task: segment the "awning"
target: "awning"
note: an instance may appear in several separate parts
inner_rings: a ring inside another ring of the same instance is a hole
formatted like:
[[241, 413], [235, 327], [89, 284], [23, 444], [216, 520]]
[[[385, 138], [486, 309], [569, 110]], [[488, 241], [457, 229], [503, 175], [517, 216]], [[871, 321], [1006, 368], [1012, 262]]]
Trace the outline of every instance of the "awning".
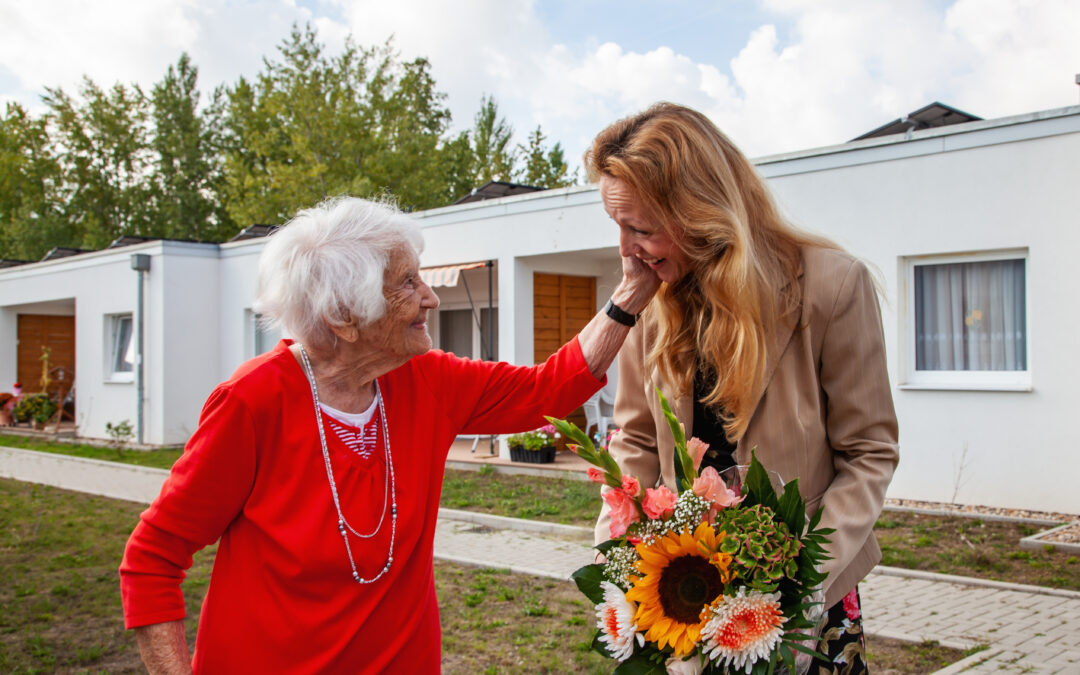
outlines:
[[476, 262], [453, 265], [424, 268], [420, 269], [420, 274], [423, 281], [430, 287], [452, 287], [458, 284], [461, 271], [475, 269], [486, 266], [486, 262]]

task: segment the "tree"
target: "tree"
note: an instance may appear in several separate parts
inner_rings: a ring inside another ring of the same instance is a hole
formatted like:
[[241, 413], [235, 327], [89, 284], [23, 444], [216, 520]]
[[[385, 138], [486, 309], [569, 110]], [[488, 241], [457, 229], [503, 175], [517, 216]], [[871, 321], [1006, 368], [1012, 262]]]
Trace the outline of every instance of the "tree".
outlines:
[[526, 184], [547, 189], [573, 185], [576, 181], [576, 172], [569, 174], [563, 151], [560, 143], [556, 143], [550, 150], [546, 150], [544, 143], [546, 136], [542, 133], [541, 126], [537, 127], [528, 137], [528, 142], [526, 146], [519, 146], [519, 150], [524, 157], [524, 166], [518, 175], [518, 180]]
[[198, 70], [185, 52], [180, 57], [175, 67], [170, 65], [163, 79], [153, 87], [151, 95], [154, 130], [151, 146], [157, 156], [153, 178], [153, 210], [149, 232], [155, 236], [210, 241], [225, 239], [234, 233], [235, 227], [218, 201], [224, 177], [217, 136], [219, 108], [212, 107], [204, 112], [199, 109], [200, 94], [197, 87]]
[[27, 260], [38, 260], [54, 246], [68, 245], [75, 237], [60, 207], [59, 193], [62, 177], [60, 164], [51, 147], [46, 120], [42, 117], [34, 118], [18, 103], [9, 103], [0, 121], [0, 257]]
[[458, 171], [460, 147], [443, 139], [450, 117], [424, 58], [402, 63], [389, 44], [379, 48], [361, 49], [349, 41], [340, 57], [327, 58], [312, 29], [295, 29], [279, 49], [279, 59], [264, 61], [264, 70], [253, 84], [241, 79], [227, 94], [226, 200], [230, 216], [240, 224], [282, 222], [297, 210], [331, 196], [345, 194], [368, 197], [391, 193], [405, 209], [426, 208], [447, 203], [453, 192], [448, 176]]
[[48, 89], [44, 101], [49, 108], [48, 117], [51, 139], [63, 172], [63, 187], [59, 196], [68, 220], [75, 230], [71, 245], [89, 248], [102, 248], [121, 235], [147, 235], [151, 230], [150, 190], [153, 156], [149, 141], [147, 99], [138, 86], [126, 87], [118, 83], [106, 92], [86, 77], [79, 93], [81, 100], [73, 99], [60, 89]]
[[482, 185], [490, 181], [512, 181], [514, 176], [516, 153], [510, 143], [513, 133], [511, 125], [503, 118], [499, 117], [497, 105], [493, 97], [484, 96], [481, 101], [481, 107], [474, 119], [474, 125], [471, 136], [474, 160], [475, 184]]
[[58, 88], [46, 90], [47, 113], [36, 118], [13, 103], [0, 120], [0, 256], [37, 260], [54, 245], [101, 249], [123, 234], [215, 241], [228, 239], [240, 225], [282, 223], [299, 209], [336, 195], [371, 197], [390, 195], [406, 210], [442, 207], [490, 180], [521, 180], [544, 188], [572, 184], [559, 143], [549, 150], [539, 126], [524, 146], [512, 147], [513, 131], [490, 96], [482, 97], [472, 130], [449, 136], [450, 114], [425, 58], [403, 61], [390, 43], [368, 49], [348, 41], [340, 56], [328, 56], [312, 28], [294, 28], [257, 76], [214, 91], [207, 106], [200, 105], [197, 68], [184, 53], [146, 96], [138, 86], [117, 84], [106, 90], [85, 77], [75, 97]]

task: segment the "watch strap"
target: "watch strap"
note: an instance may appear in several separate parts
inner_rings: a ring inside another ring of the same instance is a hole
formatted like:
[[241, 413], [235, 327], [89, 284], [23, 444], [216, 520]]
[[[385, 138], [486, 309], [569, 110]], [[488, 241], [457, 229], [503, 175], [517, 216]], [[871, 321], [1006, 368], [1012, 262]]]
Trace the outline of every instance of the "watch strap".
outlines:
[[632, 327], [637, 323], [638, 316], [625, 311], [613, 302], [610, 298], [604, 308], [606, 315], [617, 322], [628, 327]]

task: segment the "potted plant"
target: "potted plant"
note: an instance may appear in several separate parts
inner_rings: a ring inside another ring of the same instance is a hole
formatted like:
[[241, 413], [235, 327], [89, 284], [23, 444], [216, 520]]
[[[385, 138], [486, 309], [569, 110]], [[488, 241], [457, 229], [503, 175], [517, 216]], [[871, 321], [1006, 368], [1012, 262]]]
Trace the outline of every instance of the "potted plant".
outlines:
[[57, 405], [46, 393], [37, 393], [24, 396], [13, 409], [13, 416], [16, 422], [30, 422], [35, 429], [43, 429], [45, 425], [53, 416], [57, 409]]
[[559, 436], [553, 425], [547, 425], [539, 429], [509, 436], [507, 440], [510, 450], [512, 461], [534, 463], [553, 463], [556, 455], [555, 440]]

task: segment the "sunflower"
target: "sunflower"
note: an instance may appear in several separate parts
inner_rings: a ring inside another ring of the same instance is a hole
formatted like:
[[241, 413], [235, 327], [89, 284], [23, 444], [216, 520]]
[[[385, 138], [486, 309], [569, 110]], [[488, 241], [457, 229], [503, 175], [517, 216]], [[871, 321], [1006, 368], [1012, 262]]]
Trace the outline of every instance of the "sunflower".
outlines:
[[692, 652], [709, 617], [704, 611], [723, 591], [724, 583], [722, 577], [728, 571], [709, 559], [725, 535], [724, 531], [717, 534], [707, 522], [702, 522], [692, 534], [686, 528], [680, 533], [671, 532], [635, 547], [641, 559], [635, 566], [641, 576], [630, 577], [633, 585], [626, 595], [627, 600], [639, 602], [634, 618], [639, 630], [646, 631], [645, 639], [657, 644], [661, 650], [670, 644], [677, 656], [683, 656]]

